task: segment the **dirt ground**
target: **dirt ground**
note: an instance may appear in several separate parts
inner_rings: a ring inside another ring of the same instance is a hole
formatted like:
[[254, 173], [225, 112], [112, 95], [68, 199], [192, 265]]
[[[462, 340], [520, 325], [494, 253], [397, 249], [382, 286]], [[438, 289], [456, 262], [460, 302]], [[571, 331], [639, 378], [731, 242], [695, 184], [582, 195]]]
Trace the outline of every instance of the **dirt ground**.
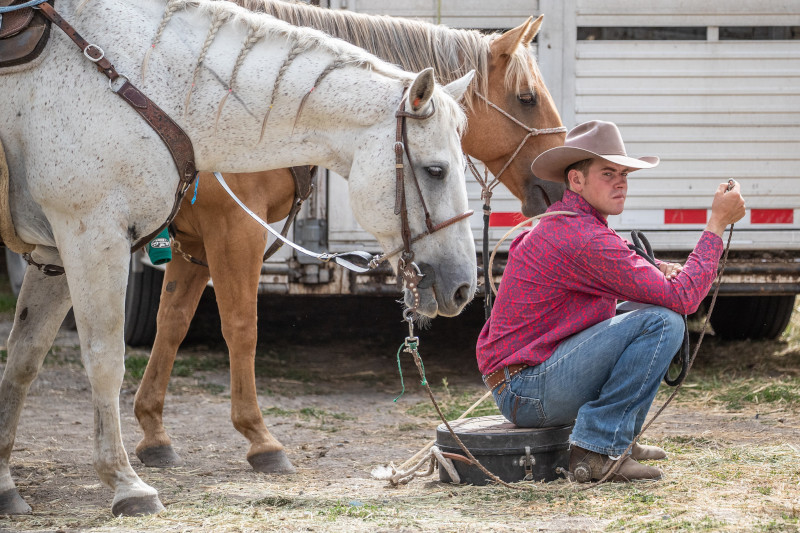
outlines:
[[[156, 517], [116, 519], [110, 513], [112, 493], [98, 479], [92, 467], [92, 415], [90, 386], [80, 363], [77, 332], [63, 329], [28, 397], [12, 456], [12, 472], [20, 493], [33, 508], [32, 516], [0, 517], [0, 531], [517, 531], [797, 530], [800, 511], [800, 419], [797, 400], [791, 394], [782, 402], [723, 407], [707, 382], [733, 375], [756, 388], [783, 384], [797, 393], [800, 347], [787, 340], [768, 343], [718, 343], [712, 338], [697, 360], [700, 380], [689, 385], [689, 400], [669, 407], [648, 432], [647, 440], [666, 446], [672, 457], [664, 466], [666, 479], [655, 484], [606, 488], [578, 493], [566, 481], [535, 485], [528, 493], [497, 487], [456, 486], [439, 482], [437, 473], [396, 488], [371, 476], [373, 467], [405, 461], [436, 436], [437, 419], [410, 358], [402, 359], [405, 393], [395, 402], [402, 389], [395, 353], [407, 333], [397, 303], [384, 299], [309, 301], [273, 298], [260, 309], [261, 327], [257, 367], [260, 404], [270, 431], [283, 443], [298, 473], [282, 477], [253, 473], [245, 459], [246, 441], [229, 422], [229, 392], [226, 356], [211, 298], [207, 298], [179, 356], [189, 368], [171, 381], [164, 420], [185, 466], [163, 470], [145, 468], [132, 453], [140, 436], [132, 405], [138, 379], [127, 376], [120, 398], [123, 439], [132, 465], [144, 481], [157, 488], [167, 511]], [[477, 302], [461, 318], [435, 320], [430, 330], [419, 332], [426, 377], [443, 403], [467, 406], [485, 392], [474, 359], [474, 345], [483, 317]], [[129, 362], [144, 359], [148, 350], [129, 348]], [[0, 339], [7, 339], [10, 323], [7, 316], [0, 324]], [[748, 359], [747, 353], [767, 354], [770, 363]], [[733, 363], [717, 367], [725, 357]]]

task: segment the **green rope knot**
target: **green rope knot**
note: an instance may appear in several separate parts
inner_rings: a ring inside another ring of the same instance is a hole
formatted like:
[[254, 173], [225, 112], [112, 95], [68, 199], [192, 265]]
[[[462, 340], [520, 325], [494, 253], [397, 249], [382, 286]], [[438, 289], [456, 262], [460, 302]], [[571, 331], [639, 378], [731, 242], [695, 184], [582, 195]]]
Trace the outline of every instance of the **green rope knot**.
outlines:
[[428, 384], [425, 374], [424, 365], [422, 359], [417, 350], [417, 341], [407, 341], [401, 344], [397, 352], [397, 360], [398, 370], [400, 377], [402, 389], [400, 394], [393, 400], [395, 402], [404, 395], [405, 389], [401, 365], [400, 356], [403, 351], [408, 351], [414, 353], [419, 359], [422, 377], [421, 384], [423, 386], [427, 386]]

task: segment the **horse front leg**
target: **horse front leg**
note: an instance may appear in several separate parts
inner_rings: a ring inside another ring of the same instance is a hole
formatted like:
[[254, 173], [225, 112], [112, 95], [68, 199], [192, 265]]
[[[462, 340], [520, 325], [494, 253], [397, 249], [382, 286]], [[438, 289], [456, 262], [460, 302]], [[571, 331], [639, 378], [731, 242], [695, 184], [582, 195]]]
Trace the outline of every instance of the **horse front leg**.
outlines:
[[[182, 465], [182, 460], [175, 451], [163, 424], [163, 409], [170, 376], [179, 346], [186, 335], [209, 277], [208, 267], [196, 265], [178, 257], [167, 264], [157, 318], [157, 332], [149, 360], [135, 398], [134, 411], [144, 435], [136, 447], [136, 456], [148, 467], [172, 467]], [[200, 257], [198, 250], [184, 244], [186, 251], [196, 257]]]
[[[31, 384], [38, 373], [45, 357], [71, 304], [67, 282], [65, 276], [46, 276], [34, 268], [29, 266], [26, 271], [16, 308], [14, 322], [7, 345], [7, 361], [0, 386], [0, 471], [0, 515], [31, 513], [31, 508], [20, 496], [10, 475], [9, 462], [23, 405]], [[37, 262], [55, 263], [59, 260], [53, 251], [43, 254], [37, 249], [33, 255]]]
[[248, 234], [241, 229], [244, 225], [232, 225], [226, 231], [206, 232], [205, 244], [221, 320], [222, 332], [229, 349], [231, 390], [231, 417], [234, 427], [251, 443], [246, 458], [256, 472], [286, 474], [295, 471], [285, 452], [282, 444], [270, 434], [266, 427], [258, 403], [255, 379], [254, 363], [257, 338], [257, 290], [265, 244], [265, 238], [252, 231]]
[[[67, 273], [73, 307], [81, 343], [82, 360], [91, 385], [94, 416], [94, 445], [93, 462], [100, 479], [114, 491], [112, 514], [131, 516], [157, 513], [164, 509], [156, 490], [143, 482], [131, 467], [122, 441], [119, 406], [119, 394], [125, 371], [124, 316], [124, 300], [130, 260], [130, 244], [124, 229], [107, 219], [86, 220], [89, 231], [65, 236], [61, 240], [61, 254]], [[65, 220], [53, 227], [68, 227], [69, 221]]]

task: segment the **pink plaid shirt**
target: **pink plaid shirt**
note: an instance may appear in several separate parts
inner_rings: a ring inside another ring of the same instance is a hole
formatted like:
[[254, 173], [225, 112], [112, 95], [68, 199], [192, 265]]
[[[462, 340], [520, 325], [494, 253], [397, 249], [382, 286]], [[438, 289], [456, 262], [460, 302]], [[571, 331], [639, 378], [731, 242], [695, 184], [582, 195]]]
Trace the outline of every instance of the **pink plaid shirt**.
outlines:
[[693, 313], [710, 290], [723, 249], [722, 240], [716, 234], [705, 231], [677, 277], [670, 281], [656, 268], [628, 248], [627, 242], [608, 227], [606, 220], [578, 194], [567, 190], [562, 200], [552, 205], [547, 211], [572, 211], [578, 216], [555, 215], [543, 218], [537, 226], [517, 237], [511, 245], [507, 264], [490, 319], [484, 325], [477, 344], [478, 369], [485, 375], [512, 364], [525, 363], [532, 366], [546, 360], [563, 340], [615, 315], [617, 299], [659, 305], [682, 314]]

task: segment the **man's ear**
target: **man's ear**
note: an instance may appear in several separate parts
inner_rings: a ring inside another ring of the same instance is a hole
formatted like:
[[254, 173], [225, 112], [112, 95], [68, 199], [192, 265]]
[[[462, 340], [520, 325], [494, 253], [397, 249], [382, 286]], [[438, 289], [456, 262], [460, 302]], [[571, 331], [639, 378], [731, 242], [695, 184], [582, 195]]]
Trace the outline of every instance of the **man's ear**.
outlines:
[[576, 169], [572, 169], [567, 173], [568, 188], [573, 191], [579, 193], [582, 191], [584, 182], [584, 177], [582, 173]]

